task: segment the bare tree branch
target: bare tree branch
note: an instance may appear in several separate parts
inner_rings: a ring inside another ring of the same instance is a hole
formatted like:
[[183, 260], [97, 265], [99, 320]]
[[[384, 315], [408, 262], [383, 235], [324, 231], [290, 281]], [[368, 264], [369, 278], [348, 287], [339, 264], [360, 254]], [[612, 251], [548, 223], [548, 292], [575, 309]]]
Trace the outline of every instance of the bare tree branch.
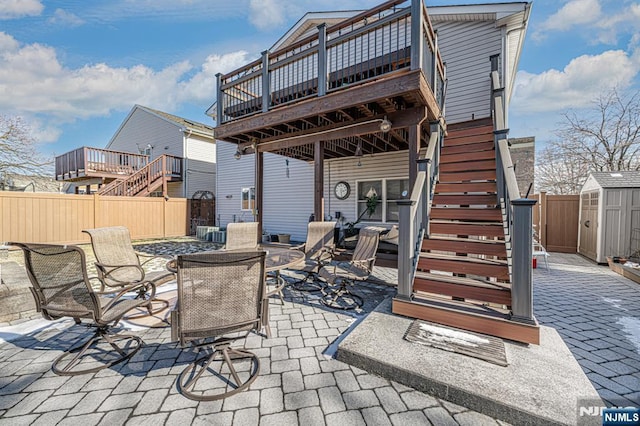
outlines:
[[0, 115], [0, 179], [7, 173], [15, 173], [38, 176], [52, 176], [51, 170], [52, 160], [44, 157], [38, 150], [37, 143], [32, 136], [28, 127], [20, 117], [12, 117]]

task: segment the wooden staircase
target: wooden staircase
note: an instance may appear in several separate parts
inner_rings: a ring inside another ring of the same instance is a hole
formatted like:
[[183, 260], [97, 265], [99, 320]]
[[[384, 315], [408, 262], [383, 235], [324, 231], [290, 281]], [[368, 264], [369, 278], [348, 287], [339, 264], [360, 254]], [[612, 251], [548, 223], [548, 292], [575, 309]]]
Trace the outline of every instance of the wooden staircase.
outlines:
[[99, 195], [108, 196], [147, 196], [162, 187], [164, 196], [166, 196], [166, 186], [167, 182], [175, 180], [181, 180], [181, 175], [180, 158], [167, 155], [162, 155], [146, 165], [136, 172], [130, 175], [115, 180], [103, 187], [98, 192]]
[[435, 185], [428, 230], [421, 245], [413, 287], [414, 295], [411, 301], [394, 300], [394, 312], [417, 318], [526, 343], [539, 343], [538, 326], [510, 320], [511, 295], [510, 268], [507, 255], [508, 243], [505, 238], [503, 215], [497, 193], [496, 174], [496, 154], [494, 146], [493, 124], [482, 119], [450, 128], [441, 151], [439, 167], [439, 180]]

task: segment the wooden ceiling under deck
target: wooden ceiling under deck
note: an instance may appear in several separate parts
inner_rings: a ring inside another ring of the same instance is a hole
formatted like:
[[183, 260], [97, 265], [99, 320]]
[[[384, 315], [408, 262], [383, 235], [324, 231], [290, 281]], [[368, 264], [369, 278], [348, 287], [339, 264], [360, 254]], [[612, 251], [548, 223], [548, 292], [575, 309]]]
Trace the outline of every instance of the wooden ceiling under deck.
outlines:
[[[216, 129], [216, 138], [238, 144], [245, 154], [253, 152], [251, 146], [255, 143], [259, 152], [270, 152], [306, 161], [314, 161], [314, 144], [323, 140], [324, 159], [354, 156], [359, 144], [364, 154], [375, 154], [409, 149], [409, 136], [408, 127], [423, 122], [423, 132], [429, 128], [426, 123], [440, 119], [440, 110], [432, 91], [420, 70], [403, 69], [386, 75], [382, 78], [325, 95], [282, 106], [241, 119], [221, 124]], [[380, 132], [380, 124], [386, 117], [393, 125], [388, 133]]]

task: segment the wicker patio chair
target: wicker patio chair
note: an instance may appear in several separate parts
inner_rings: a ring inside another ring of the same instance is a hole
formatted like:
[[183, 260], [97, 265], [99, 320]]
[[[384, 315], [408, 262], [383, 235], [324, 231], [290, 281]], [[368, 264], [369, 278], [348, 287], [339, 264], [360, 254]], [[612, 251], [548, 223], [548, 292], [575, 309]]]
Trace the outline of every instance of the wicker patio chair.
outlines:
[[334, 239], [334, 233], [336, 222], [309, 222], [306, 240], [305, 244], [294, 248], [301, 250], [305, 253], [305, 257], [304, 262], [289, 268], [295, 270], [300, 271], [305, 275], [302, 279], [292, 283], [292, 287], [297, 290], [304, 291], [320, 291], [322, 286], [316, 282], [315, 278], [321, 266], [326, 262], [330, 261], [335, 248]]
[[227, 224], [225, 250], [255, 250], [258, 246], [258, 222], [240, 222], [238, 223], [231, 223]]
[[321, 267], [317, 275], [329, 284], [322, 289], [323, 296], [321, 300], [324, 305], [338, 309], [354, 309], [363, 306], [363, 297], [350, 291], [348, 287], [353, 285], [355, 281], [366, 281], [372, 272], [376, 257], [376, 253], [379, 241], [379, 236], [381, 229], [376, 227], [365, 227], [360, 230], [358, 240], [352, 256], [351, 260], [347, 262], [332, 262], [332, 264]]
[[147, 281], [124, 287], [107, 297], [96, 293], [93, 289], [87, 274], [85, 253], [76, 246], [65, 246], [45, 244], [29, 244], [12, 242], [8, 244], [19, 247], [23, 250], [27, 273], [32, 285], [31, 290], [35, 300], [37, 310], [48, 320], [54, 320], [65, 317], [72, 317], [77, 324], [82, 324], [81, 319], [91, 320], [89, 326], [97, 328], [94, 335], [85, 342], [65, 352], [54, 360], [52, 366], [53, 372], [59, 375], [75, 375], [94, 372], [110, 367], [129, 358], [137, 352], [143, 342], [137, 335], [115, 334], [111, 330], [128, 311], [147, 304], [149, 300], [122, 298], [125, 293], [140, 289], [151, 296], [155, 295], [155, 286]]
[[[110, 292], [121, 287], [145, 281], [152, 282], [156, 286], [160, 285], [175, 279], [175, 275], [167, 270], [151, 272], [146, 272], [142, 266], [153, 260], [162, 257], [141, 254], [135, 251], [131, 241], [129, 230], [122, 226], [116, 226], [82, 230], [90, 236], [93, 250], [96, 260], [95, 264], [102, 287], [101, 292]], [[133, 319], [156, 314], [169, 307], [169, 301], [153, 298], [146, 308], [147, 312], [127, 316], [125, 319]], [[147, 259], [141, 263], [141, 258]], [[138, 294], [142, 298], [144, 294]]]
[[188, 398], [201, 401], [221, 399], [247, 389], [257, 377], [260, 367], [259, 358], [251, 352], [231, 346], [234, 341], [245, 337], [252, 330], [260, 330], [262, 325], [265, 267], [265, 251], [219, 251], [182, 255], [177, 258], [178, 296], [177, 307], [171, 312], [172, 340], [179, 341], [183, 348], [190, 343], [199, 351], [206, 351], [205, 355], [195, 360], [181, 372], [177, 380], [180, 392]]

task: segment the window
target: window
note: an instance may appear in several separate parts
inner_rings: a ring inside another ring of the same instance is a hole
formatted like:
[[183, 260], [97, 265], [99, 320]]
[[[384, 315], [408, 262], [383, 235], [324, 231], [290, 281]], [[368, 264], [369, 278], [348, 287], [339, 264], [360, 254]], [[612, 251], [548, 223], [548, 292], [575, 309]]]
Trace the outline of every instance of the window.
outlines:
[[252, 211], [255, 207], [255, 191], [254, 187], [248, 187], [246, 188], [242, 188], [241, 199], [241, 211]]
[[[379, 179], [381, 180], [363, 181], [357, 183], [357, 212], [358, 216], [362, 221], [369, 222], [380, 222], [385, 223], [389, 222], [393, 223], [399, 221], [397, 201], [403, 198], [402, 193], [408, 190], [408, 179]], [[375, 211], [369, 216], [367, 208], [375, 205]]]

